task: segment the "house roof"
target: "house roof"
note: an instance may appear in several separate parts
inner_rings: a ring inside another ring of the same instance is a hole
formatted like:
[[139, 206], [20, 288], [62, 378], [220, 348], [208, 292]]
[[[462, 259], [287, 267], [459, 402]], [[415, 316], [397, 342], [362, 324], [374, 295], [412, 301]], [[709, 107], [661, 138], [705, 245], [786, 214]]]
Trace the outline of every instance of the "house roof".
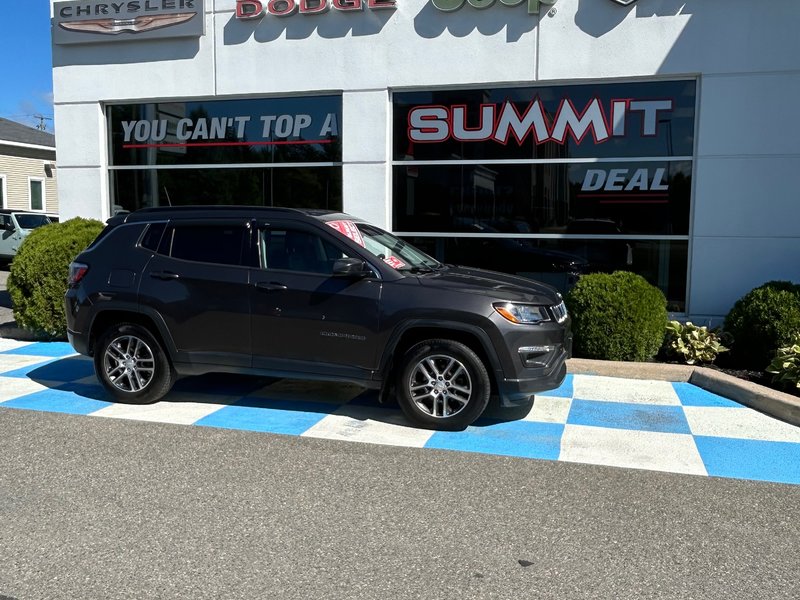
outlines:
[[13, 144], [20, 144], [51, 147], [55, 150], [55, 136], [51, 133], [38, 130], [0, 117], [0, 145], [4, 142], [9, 142]]

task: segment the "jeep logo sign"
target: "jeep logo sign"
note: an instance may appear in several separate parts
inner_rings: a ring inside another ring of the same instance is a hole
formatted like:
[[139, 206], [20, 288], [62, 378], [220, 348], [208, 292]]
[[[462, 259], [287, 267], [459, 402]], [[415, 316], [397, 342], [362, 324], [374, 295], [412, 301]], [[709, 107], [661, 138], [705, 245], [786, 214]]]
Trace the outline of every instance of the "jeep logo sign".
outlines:
[[200, 37], [205, 34], [204, 0], [75, 0], [54, 3], [53, 31], [53, 43], [61, 45], [148, 39], [189, 37]]
[[[484, 9], [489, 8], [494, 5], [496, 0], [430, 0], [434, 7], [443, 12], [452, 12], [460, 9], [466, 3], [477, 9]], [[499, 0], [502, 5], [509, 6], [516, 6], [527, 1], [527, 12], [530, 14], [539, 14], [541, 4], [548, 5], [556, 4], [556, 0]]]

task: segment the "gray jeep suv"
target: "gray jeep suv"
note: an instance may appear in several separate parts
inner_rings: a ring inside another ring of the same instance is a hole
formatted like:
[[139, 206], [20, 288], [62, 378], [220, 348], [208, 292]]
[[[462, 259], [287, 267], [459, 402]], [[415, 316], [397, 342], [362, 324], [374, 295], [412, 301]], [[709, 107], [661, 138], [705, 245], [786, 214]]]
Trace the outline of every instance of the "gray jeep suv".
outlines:
[[69, 341], [77, 351], [93, 357], [97, 376], [112, 395], [123, 402], [146, 403], [157, 401], [169, 391], [176, 377], [211, 372], [252, 373], [272, 376], [353, 382], [381, 391], [381, 400], [394, 396], [407, 417], [418, 426], [440, 429], [464, 429], [482, 414], [494, 390], [505, 407], [529, 404], [532, 394], [560, 385], [571, 346], [570, 321], [559, 293], [535, 281], [494, 272], [442, 264], [393, 235], [350, 215], [326, 211], [247, 207], [186, 207], [146, 209], [112, 218], [98, 238], [71, 264], [69, 286], [65, 299]]

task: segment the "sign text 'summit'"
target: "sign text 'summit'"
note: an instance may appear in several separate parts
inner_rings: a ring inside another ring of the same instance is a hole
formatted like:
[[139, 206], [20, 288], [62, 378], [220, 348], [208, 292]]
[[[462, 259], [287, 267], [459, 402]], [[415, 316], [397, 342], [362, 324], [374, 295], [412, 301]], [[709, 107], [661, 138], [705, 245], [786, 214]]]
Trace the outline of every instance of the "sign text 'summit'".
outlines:
[[408, 137], [410, 141], [421, 143], [437, 143], [452, 139], [462, 142], [494, 141], [506, 145], [512, 137], [521, 145], [530, 135], [537, 145], [550, 141], [565, 144], [569, 135], [579, 144], [590, 131], [596, 143], [602, 143], [613, 137], [624, 137], [628, 135], [628, 120], [633, 113], [641, 117], [641, 137], [656, 137], [660, 113], [671, 111], [675, 102], [671, 99], [612, 99], [605, 108], [599, 98], [593, 98], [579, 111], [570, 99], [563, 99], [552, 117], [547, 113], [541, 100], [537, 97], [530, 101], [522, 112], [510, 100], [499, 104], [481, 104], [477, 122], [467, 122], [467, 108], [464, 104], [451, 106], [433, 105], [416, 106], [408, 112]]

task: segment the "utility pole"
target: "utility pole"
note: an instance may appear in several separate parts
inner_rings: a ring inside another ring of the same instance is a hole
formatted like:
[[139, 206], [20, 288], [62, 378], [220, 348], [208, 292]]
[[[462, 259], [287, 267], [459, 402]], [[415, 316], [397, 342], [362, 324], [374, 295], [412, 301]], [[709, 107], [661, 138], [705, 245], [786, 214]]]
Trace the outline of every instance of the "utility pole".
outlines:
[[52, 118], [43, 115], [37, 114], [32, 116], [40, 120], [37, 126], [36, 124], [36, 129], [43, 131], [47, 131], [47, 126], [46, 121], [52, 120]]

